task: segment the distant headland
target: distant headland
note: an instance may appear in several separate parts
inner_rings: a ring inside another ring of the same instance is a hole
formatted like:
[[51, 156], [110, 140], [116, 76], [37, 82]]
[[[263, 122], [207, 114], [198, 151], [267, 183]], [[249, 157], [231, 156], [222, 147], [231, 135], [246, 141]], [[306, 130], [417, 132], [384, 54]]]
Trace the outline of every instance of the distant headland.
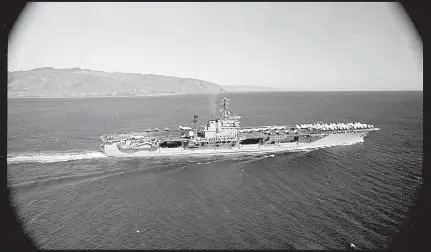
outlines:
[[72, 98], [95, 97], [114, 97], [147, 96], [158, 96], [182, 94], [213, 93], [222, 93], [227, 91], [220, 86], [211, 82], [190, 78], [181, 78], [168, 76], [149, 74], [123, 73], [117, 72], [111, 73], [107, 72], [76, 68], [62, 69], [56, 69], [48, 67], [24, 71], [20, 71], [8, 72], [8, 97], [11, 98]]

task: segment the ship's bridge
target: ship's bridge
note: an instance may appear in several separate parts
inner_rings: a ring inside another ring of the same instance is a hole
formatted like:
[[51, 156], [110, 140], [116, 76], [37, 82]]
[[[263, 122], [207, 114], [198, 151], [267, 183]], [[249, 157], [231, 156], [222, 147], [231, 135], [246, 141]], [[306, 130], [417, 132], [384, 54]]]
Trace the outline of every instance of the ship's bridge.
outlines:
[[205, 133], [205, 138], [210, 138], [237, 137], [238, 130], [240, 127], [240, 116], [229, 116], [224, 119], [219, 118], [215, 120], [209, 120], [207, 126], [203, 129], [204, 135]]
[[214, 138], [230, 138], [237, 137], [238, 130], [240, 126], [240, 122], [241, 116], [232, 115], [228, 109], [228, 99], [224, 98], [221, 103], [222, 107], [221, 114], [221, 118], [217, 118], [216, 120], [210, 120], [207, 125], [203, 130], [205, 138], [209, 139]]
[[215, 120], [210, 120], [207, 125], [203, 130], [205, 135], [205, 138], [211, 138], [230, 137], [235, 137], [237, 136], [237, 132], [239, 128], [239, 121], [237, 120], [225, 120], [217, 119]]

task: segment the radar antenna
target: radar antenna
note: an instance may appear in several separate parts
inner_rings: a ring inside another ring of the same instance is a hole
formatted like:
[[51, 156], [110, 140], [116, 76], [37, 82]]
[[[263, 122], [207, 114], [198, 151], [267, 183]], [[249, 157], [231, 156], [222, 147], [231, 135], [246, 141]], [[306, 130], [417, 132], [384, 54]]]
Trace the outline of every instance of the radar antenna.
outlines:
[[197, 125], [199, 116], [196, 114], [195, 113], [194, 118], [191, 122], [195, 124], [195, 134], [194, 136], [196, 139], [197, 135]]
[[222, 106], [222, 111], [221, 109], [222, 115], [222, 120], [223, 120], [227, 119], [230, 115], [229, 108], [228, 109], [229, 103], [227, 102], [231, 99], [223, 98], [224, 99], [220, 102]]

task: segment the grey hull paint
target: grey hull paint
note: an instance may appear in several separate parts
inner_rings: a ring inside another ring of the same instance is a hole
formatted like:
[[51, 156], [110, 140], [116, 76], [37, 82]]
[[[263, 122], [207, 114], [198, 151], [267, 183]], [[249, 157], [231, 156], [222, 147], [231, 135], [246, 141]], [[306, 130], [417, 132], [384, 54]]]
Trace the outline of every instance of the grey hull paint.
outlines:
[[[224, 154], [247, 153], [269, 153], [315, 148], [340, 145], [348, 145], [364, 141], [364, 139], [370, 131], [362, 131], [359, 132], [332, 133], [322, 138], [310, 143], [299, 143], [295, 142], [289, 143], [282, 143], [271, 146], [267, 146], [255, 144], [251, 145], [241, 145], [230, 148], [224, 148], [216, 149], [212, 148], [202, 149], [199, 148], [195, 149], [171, 148], [158, 148], [152, 151], [144, 150], [126, 153], [119, 149], [117, 143], [105, 144], [101, 147], [102, 152], [107, 156], [118, 157], [140, 157], [163, 156], [203, 155], [215, 155]], [[379, 130], [378, 128], [373, 130]]]

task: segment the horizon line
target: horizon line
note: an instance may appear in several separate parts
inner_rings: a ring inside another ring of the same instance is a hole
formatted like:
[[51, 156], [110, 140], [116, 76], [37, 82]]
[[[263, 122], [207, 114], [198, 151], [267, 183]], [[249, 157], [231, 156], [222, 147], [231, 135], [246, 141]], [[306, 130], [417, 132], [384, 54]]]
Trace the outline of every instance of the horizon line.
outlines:
[[219, 84], [215, 82], [207, 80], [200, 79], [192, 77], [180, 77], [171, 75], [148, 73], [130, 72], [112, 71], [114, 72], [103, 70], [97, 70], [86, 68], [77, 67], [61, 68], [56, 68], [48, 66], [43, 67], [39, 67], [26, 70], [21, 70], [23, 69], [11, 71], [8, 70], [8, 73], [23, 71], [29, 71], [41, 69], [66, 70], [76, 69], [100, 72], [111, 73], [137, 74], [144, 75], [155, 75], [167, 77], [173, 77], [183, 79], [192, 79], [204, 81], [213, 83], [222, 87], [226, 86], [237, 87], [261, 87], [275, 90], [251, 91], [227, 91], [232, 93], [237, 92], [235, 93], [252, 92], [394, 92], [415, 91], [419, 91], [423, 92], [423, 88], [421, 89], [413, 89], [391, 90], [290, 90], [282, 89], [275, 87], [269, 87], [257, 85], [239, 85]]

